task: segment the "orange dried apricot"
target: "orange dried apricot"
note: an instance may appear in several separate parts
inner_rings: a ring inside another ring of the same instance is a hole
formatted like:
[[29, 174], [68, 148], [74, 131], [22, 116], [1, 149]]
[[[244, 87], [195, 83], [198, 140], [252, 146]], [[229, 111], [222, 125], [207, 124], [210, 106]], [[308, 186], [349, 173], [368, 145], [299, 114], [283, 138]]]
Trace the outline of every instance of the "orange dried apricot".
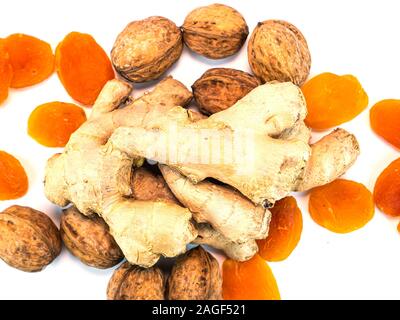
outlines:
[[23, 34], [14, 34], [7, 37], [5, 41], [6, 50], [8, 51], [13, 71], [13, 75], [10, 87], [15, 88], [21, 88], [33, 85], [41, 82], [48, 78], [54, 71], [54, 56], [50, 45], [47, 43], [37, 38]]
[[255, 255], [252, 259], [244, 262], [240, 262], [229, 259], [225, 260], [223, 264], [223, 298], [226, 300], [280, 300], [280, 293], [274, 276], [269, 266], [259, 255]]
[[28, 134], [39, 143], [48, 147], [64, 147], [69, 140], [70, 136], [74, 132], [80, 127], [82, 123], [86, 121], [86, 116], [84, 110], [74, 104], [61, 102], [51, 102], [49, 103], [43, 104], [37, 107], [31, 114], [28, 121]]
[[13, 74], [12, 66], [11, 65], [9, 59], [9, 55], [5, 48], [5, 41], [4, 39], [0, 39], [0, 104], [6, 100], [8, 96], [9, 87], [10, 87]]
[[400, 233], [400, 222], [397, 227], [398, 232]]
[[59, 78], [64, 87], [70, 96], [75, 100], [85, 105], [93, 105], [99, 93], [107, 81], [114, 78], [114, 72], [110, 60], [104, 50], [100, 47], [91, 35], [75, 32], [70, 32], [57, 47], [56, 52], [56, 67]]
[[322, 130], [330, 128], [351, 120], [363, 111], [368, 106], [368, 96], [355, 76], [349, 75], [340, 76], [332, 73], [322, 73], [309, 80], [302, 88], [307, 104], [308, 113], [305, 120], [307, 125], [312, 128], [318, 130]]
[[0, 151], [0, 200], [10, 200], [19, 198], [25, 195], [28, 189], [28, 179], [25, 171], [21, 164], [15, 157], [4, 151]]
[[394, 146], [400, 149], [400, 100], [390, 99], [392, 100], [384, 100], [379, 102], [372, 107], [370, 111], [370, 123], [373, 130], [376, 133], [388, 142]]
[[340, 233], [348, 233], [356, 230], [362, 227], [370, 221], [374, 214], [374, 207], [372, 194], [364, 185], [353, 181], [342, 179], [338, 179], [328, 184], [312, 189], [310, 194], [309, 203], [309, 211], [313, 220], [318, 224], [333, 232]]
[[394, 216], [395, 217], [400, 216], [400, 158], [391, 163], [388, 167], [385, 168], [378, 178], [375, 184], [374, 191], [374, 200], [376, 205], [381, 211], [390, 216]]
[[272, 217], [269, 228], [269, 233], [266, 239], [257, 241], [259, 249], [259, 255], [264, 259], [268, 261], [281, 261], [287, 258], [296, 247], [300, 239], [303, 225], [301, 212], [297, 205], [296, 199], [292, 197], [287, 197], [276, 202], [274, 207], [271, 209]]

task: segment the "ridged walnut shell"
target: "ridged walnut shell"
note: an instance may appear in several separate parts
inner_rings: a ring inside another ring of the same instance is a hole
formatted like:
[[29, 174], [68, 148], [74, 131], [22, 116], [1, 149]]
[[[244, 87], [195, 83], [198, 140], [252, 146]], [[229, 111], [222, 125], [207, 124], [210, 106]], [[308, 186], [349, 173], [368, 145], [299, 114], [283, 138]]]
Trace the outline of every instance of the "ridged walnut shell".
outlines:
[[239, 51], [243, 45], [249, 33], [248, 27], [244, 18], [238, 11], [228, 6], [220, 4], [213, 4], [211, 5], [198, 8], [190, 12], [187, 16], [182, 27], [183, 33], [183, 38], [186, 45], [193, 51], [208, 58], [215, 59], [221, 59], [232, 55]]
[[12, 206], [0, 213], [0, 258], [13, 267], [28, 272], [36, 272], [41, 270], [55, 259], [61, 253], [61, 241], [59, 231], [53, 222], [48, 216], [41, 212], [28, 207], [16, 206]]
[[214, 257], [200, 246], [198, 246], [178, 258], [173, 268], [168, 281], [167, 295], [169, 300], [217, 300], [222, 299], [222, 278], [218, 262]]
[[162, 272], [158, 267], [144, 268], [137, 266], [130, 265], [128, 262], [125, 262], [115, 271], [108, 285], [107, 292], [107, 300], [164, 300], [165, 282], [164, 276]]
[[68, 250], [85, 264], [96, 268], [103, 269], [109, 268], [118, 264], [123, 258], [123, 254], [119, 247], [109, 232], [109, 229], [103, 219], [97, 216], [89, 217], [82, 215], [75, 207], [71, 207], [65, 210], [61, 218], [60, 230], [62, 239]]
[[311, 58], [307, 43], [301, 32], [294, 26], [287, 22], [279, 20], [268, 20], [258, 24], [252, 34], [248, 44], [248, 61], [253, 72], [261, 81], [266, 82], [274, 81], [285, 82], [290, 81], [299, 86], [305, 82], [309, 74], [311, 65]]
[[159, 78], [172, 64], [178, 60], [182, 52], [183, 46], [181, 30], [171, 21], [163, 17], [156, 16], [132, 22], [118, 35], [111, 53], [111, 59], [115, 68], [120, 75], [129, 80], [135, 82], [145, 82]]
[[260, 84], [257, 78], [250, 74], [243, 71], [227, 68], [213, 68], [205, 72], [192, 86], [194, 97], [201, 111], [207, 114], [212, 114], [226, 109], [230, 107]]

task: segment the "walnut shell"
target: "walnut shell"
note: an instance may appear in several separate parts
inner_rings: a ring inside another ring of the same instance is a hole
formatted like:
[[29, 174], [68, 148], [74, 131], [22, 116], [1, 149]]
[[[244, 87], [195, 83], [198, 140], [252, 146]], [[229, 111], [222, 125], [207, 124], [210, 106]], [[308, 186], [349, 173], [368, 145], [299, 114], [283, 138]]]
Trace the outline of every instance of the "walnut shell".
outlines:
[[305, 82], [309, 74], [311, 65], [311, 58], [307, 43], [301, 32], [294, 26], [287, 22], [279, 20], [268, 20], [258, 24], [252, 34], [248, 44], [248, 61], [253, 72], [258, 78], [264, 82], [276, 81], [283, 82], [290, 81], [299, 86]]
[[260, 84], [257, 78], [250, 74], [243, 71], [226, 68], [213, 68], [205, 72], [192, 86], [194, 97], [201, 111], [207, 114], [212, 114], [226, 109], [230, 107], [252, 90]]
[[161, 174], [157, 175], [152, 172], [146, 168], [141, 167], [139, 168], [134, 168], [131, 177], [131, 181], [132, 197], [138, 200], [145, 201], [152, 201], [161, 200], [179, 204], [179, 202], [169, 188], [166, 182]]
[[59, 231], [53, 222], [48, 216], [41, 212], [28, 207], [14, 205], [0, 213], [0, 258], [13, 267], [28, 272], [36, 272], [41, 270], [55, 259], [61, 253], [61, 241]]
[[187, 16], [182, 27], [183, 33], [183, 38], [186, 45], [193, 51], [208, 58], [215, 59], [221, 59], [232, 55], [239, 51], [243, 45], [249, 33], [248, 27], [244, 18], [238, 11], [228, 6], [220, 4], [214, 4], [198, 8], [190, 12]]
[[115, 271], [108, 285], [107, 292], [107, 296], [108, 300], [164, 300], [165, 282], [164, 276], [162, 272], [158, 267], [144, 268], [137, 266], [130, 265], [128, 262], [125, 262]]
[[182, 34], [179, 28], [171, 21], [163, 17], [155, 16], [141, 20], [132, 22], [118, 35], [111, 53], [111, 59], [115, 68], [120, 75], [129, 80], [135, 82], [143, 82], [153, 80], [158, 78], [175, 62], [179, 59], [183, 49]]
[[109, 229], [103, 219], [97, 216], [87, 217], [80, 213], [76, 207], [71, 207], [65, 210], [61, 218], [60, 228], [62, 240], [69, 251], [75, 256], [80, 259], [83, 263], [96, 268], [104, 269], [112, 267], [118, 264], [123, 258], [123, 254], [119, 247], [109, 232]]
[[214, 257], [200, 246], [188, 251], [183, 255], [178, 258], [173, 268], [168, 281], [167, 295], [169, 300], [217, 300], [222, 299], [222, 278], [218, 262]]

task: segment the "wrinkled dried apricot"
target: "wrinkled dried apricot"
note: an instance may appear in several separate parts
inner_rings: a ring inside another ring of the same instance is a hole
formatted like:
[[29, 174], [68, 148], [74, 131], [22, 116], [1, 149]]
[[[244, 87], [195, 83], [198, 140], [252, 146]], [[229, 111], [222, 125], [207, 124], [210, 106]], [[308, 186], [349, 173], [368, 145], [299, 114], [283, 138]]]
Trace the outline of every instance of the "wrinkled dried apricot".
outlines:
[[28, 121], [28, 134], [39, 143], [48, 147], [64, 147], [69, 140], [71, 134], [77, 130], [86, 119], [85, 113], [83, 109], [71, 103], [57, 102], [51, 102], [38, 106], [31, 114]]
[[68, 93], [73, 99], [85, 105], [93, 105], [99, 93], [107, 81], [114, 78], [114, 72], [110, 60], [104, 50], [100, 47], [92, 36], [76, 32], [70, 32], [58, 46], [56, 50], [56, 69], [61, 82]]
[[20, 162], [13, 156], [4, 151], [0, 151], [0, 200], [10, 200], [19, 198], [26, 194], [28, 187], [28, 179], [25, 171]]
[[240, 262], [229, 259], [225, 260], [223, 264], [223, 298], [226, 300], [280, 300], [280, 293], [274, 276], [268, 264], [257, 254], [251, 259], [244, 262]]
[[387, 168], [385, 168], [378, 178], [375, 184], [374, 191], [374, 199], [375, 203], [380, 210], [386, 214], [390, 216], [400, 216], [400, 158], [391, 163]]
[[394, 146], [400, 149], [400, 100], [390, 99], [392, 100], [384, 100], [379, 102], [372, 107], [370, 111], [370, 123], [373, 130], [377, 134]]
[[318, 130], [322, 130], [330, 128], [351, 120], [363, 111], [368, 106], [368, 96], [357, 79], [351, 75], [345, 75], [341, 76], [331, 73], [322, 73], [309, 80], [302, 88], [307, 104], [308, 113], [305, 120], [307, 125], [312, 128]]
[[9, 36], [5, 40], [6, 50], [8, 51], [13, 71], [13, 75], [10, 87], [15, 88], [21, 88], [33, 85], [41, 82], [48, 78], [54, 71], [54, 56], [50, 45], [47, 43], [41, 40], [31, 36], [22, 34], [14, 34]]
[[400, 233], [400, 222], [397, 227], [398, 232]]
[[300, 239], [303, 225], [301, 212], [297, 205], [296, 199], [292, 197], [287, 197], [276, 202], [274, 207], [271, 209], [272, 217], [269, 228], [269, 233], [266, 239], [257, 241], [259, 249], [259, 255], [264, 259], [268, 261], [281, 261], [287, 258], [296, 247]]
[[318, 224], [333, 232], [340, 233], [348, 233], [356, 230], [362, 227], [371, 220], [374, 214], [374, 207], [372, 194], [364, 185], [353, 181], [342, 179], [338, 179], [330, 183], [313, 189], [310, 194], [309, 203], [309, 211], [313, 220]]
[[4, 39], [0, 39], [0, 104], [6, 100], [8, 96], [9, 87], [10, 87], [13, 74], [12, 66], [11, 65], [9, 59], [9, 55], [5, 48], [5, 41]]

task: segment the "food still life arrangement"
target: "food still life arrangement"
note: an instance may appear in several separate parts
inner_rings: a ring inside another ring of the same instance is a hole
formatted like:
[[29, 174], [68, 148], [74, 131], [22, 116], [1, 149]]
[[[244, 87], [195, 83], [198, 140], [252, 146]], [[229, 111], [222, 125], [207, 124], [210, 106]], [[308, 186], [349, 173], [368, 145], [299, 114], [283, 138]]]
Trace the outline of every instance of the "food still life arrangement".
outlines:
[[[103, 295], [110, 300], [281, 300], [279, 285], [268, 263], [286, 260], [299, 243], [303, 230], [303, 214], [309, 214], [314, 222], [330, 232], [342, 234], [353, 232], [368, 225], [377, 210], [393, 219], [400, 217], [400, 158], [386, 165], [371, 191], [360, 182], [342, 178], [349, 168], [357, 165], [357, 158], [362, 151], [357, 140], [357, 132], [349, 132], [339, 126], [354, 119], [369, 106], [369, 98], [356, 76], [326, 72], [310, 77], [312, 58], [305, 36], [296, 26], [284, 20], [265, 20], [249, 31], [245, 17], [234, 8], [223, 4], [210, 4], [189, 11], [181, 27], [163, 16], [153, 16], [131, 22], [117, 35], [111, 53], [107, 53], [92, 35], [73, 31], [66, 35], [54, 49], [44, 40], [28, 34], [15, 33], [0, 39], [0, 103], [5, 103], [10, 95], [19, 94], [14, 89], [30, 87], [40, 83], [56, 73], [62, 86], [75, 103], [49, 101], [36, 107], [28, 118], [27, 133], [36, 143], [48, 148], [63, 148], [44, 163], [43, 191], [47, 199], [62, 209], [59, 227], [43, 212], [27, 206], [13, 205], [0, 213], [0, 259], [10, 266], [25, 272], [40, 272], [55, 260], [62, 250], [68, 250], [78, 262], [97, 269], [116, 268]], [[210, 67], [189, 88], [167, 73], [179, 59], [185, 47], [200, 57], [212, 60], [226, 59], [246, 49], [251, 73], [226, 67]], [[375, 103], [370, 110], [370, 129], [395, 149], [400, 149], [400, 100], [386, 99]], [[0, 200], [14, 200], [23, 197], [30, 187], [26, 169], [14, 154], [0, 150]], [[308, 192], [308, 212], [301, 212], [294, 196], [296, 192]], [[155, 87], [141, 96], [133, 97], [135, 86], [155, 80]], [[311, 142], [311, 132], [328, 131], [321, 139]], [[215, 249], [227, 258], [220, 264], [213, 254]], [[218, 161], [211, 161], [215, 153], [225, 155]], [[162, 264], [166, 258], [172, 266], [166, 271]], [[231, 157], [231, 150], [241, 152], [242, 157]]]

